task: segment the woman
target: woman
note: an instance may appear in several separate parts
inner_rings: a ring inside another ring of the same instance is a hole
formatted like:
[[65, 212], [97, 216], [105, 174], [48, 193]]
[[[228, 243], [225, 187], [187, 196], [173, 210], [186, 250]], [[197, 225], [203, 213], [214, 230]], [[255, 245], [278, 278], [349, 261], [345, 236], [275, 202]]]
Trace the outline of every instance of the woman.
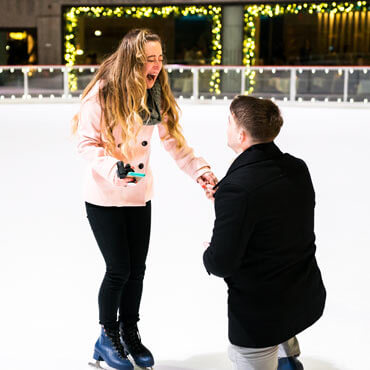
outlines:
[[[147, 30], [133, 30], [126, 35], [116, 51], [102, 63], [97, 73], [83, 93], [81, 108], [75, 124], [78, 135], [78, 151], [89, 162], [85, 187], [86, 208], [89, 222], [106, 264], [106, 272], [99, 293], [99, 321], [102, 326], [101, 335], [95, 345], [94, 357], [99, 367], [99, 361], [104, 360], [109, 366], [119, 369], [134, 369], [126, 354], [130, 354], [136, 364], [142, 367], [151, 367], [154, 363], [152, 354], [141, 342], [137, 326], [149, 239], [151, 219], [152, 177], [149, 165], [151, 136], [156, 125], [165, 149], [171, 154], [181, 169], [202, 185], [210, 198], [209, 186], [216, 184], [217, 180], [204, 160], [195, 156], [192, 149], [187, 146], [179, 125], [178, 107], [170, 89], [167, 74], [164, 68], [161, 41], [159, 36]], [[121, 162], [146, 175], [140, 182], [133, 177], [120, 178], [117, 173], [117, 163]]]

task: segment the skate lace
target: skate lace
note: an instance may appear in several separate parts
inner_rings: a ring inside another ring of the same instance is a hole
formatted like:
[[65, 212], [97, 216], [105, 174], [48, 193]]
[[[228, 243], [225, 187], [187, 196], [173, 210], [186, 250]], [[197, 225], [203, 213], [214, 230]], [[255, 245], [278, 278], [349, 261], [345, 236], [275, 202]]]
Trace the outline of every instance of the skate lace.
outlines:
[[128, 327], [128, 328], [124, 330], [124, 340], [129, 346], [131, 351], [136, 352], [140, 352], [143, 348], [140, 335], [136, 326], [132, 327]]
[[118, 330], [105, 330], [107, 335], [111, 341], [114, 348], [118, 354], [122, 359], [127, 359], [127, 356], [125, 351], [121, 343], [120, 339], [120, 335]]

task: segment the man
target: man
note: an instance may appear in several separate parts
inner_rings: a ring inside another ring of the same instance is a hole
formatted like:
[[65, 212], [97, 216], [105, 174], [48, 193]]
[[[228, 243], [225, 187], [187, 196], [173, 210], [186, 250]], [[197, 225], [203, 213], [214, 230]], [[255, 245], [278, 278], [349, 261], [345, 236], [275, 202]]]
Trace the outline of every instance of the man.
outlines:
[[[228, 286], [229, 339], [231, 343], [228, 354], [236, 370], [267, 370], [286, 369], [303, 369], [302, 364], [293, 356], [290, 347], [298, 345], [294, 335], [309, 327], [321, 317], [324, 308], [326, 293], [315, 257], [314, 213], [315, 195], [308, 169], [303, 161], [280, 151], [273, 141], [278, 134], [283, 123], [278, 107], [272, 101], [246, 96], [237, 96], [231, 104], [227, 133], [228, 145], [239, 155], [232, 164], [224, 178], [216, 185], [215, 200], [216, 217], [211, 241], [203, 256], [205, 266], [208, 273], [224, 278]], [[278, 361], [278, 344], [280, 352], [288, 348], [288, 357]]]

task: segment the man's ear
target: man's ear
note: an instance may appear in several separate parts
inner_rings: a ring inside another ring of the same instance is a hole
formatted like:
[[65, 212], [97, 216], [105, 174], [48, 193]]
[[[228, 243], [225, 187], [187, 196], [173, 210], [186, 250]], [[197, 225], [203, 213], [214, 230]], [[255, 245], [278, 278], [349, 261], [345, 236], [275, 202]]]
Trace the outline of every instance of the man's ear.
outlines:
[[239, 136], [238, 138], [240, 143], [242, 144], [246, 142], [248, 134], [247, 136], [247, 134], [245, 130], [241, 128], [240, 128], [239, 132]]

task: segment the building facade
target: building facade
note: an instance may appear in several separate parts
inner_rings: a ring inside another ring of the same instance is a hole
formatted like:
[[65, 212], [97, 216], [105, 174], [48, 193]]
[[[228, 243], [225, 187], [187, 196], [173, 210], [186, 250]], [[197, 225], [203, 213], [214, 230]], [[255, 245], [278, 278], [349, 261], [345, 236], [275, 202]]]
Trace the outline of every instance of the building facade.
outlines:
[[303, 65], [307, 64], [326, 65], [370, 65], [370, 2], [364, 1], [334, 3], [336, 2], [274, 1], [269, 2], [224, 0], [202, 1], [110, 0], [0, 0], [3, 15], [0, 19], [0, 65], [10, 64], [69, 65], [98, 63], [117, 46], [118, 41], [128, 29], [135, 27], [148, 27], [159, 33], [165, 40], [168, 62], [180, 64], [233, 65]]

